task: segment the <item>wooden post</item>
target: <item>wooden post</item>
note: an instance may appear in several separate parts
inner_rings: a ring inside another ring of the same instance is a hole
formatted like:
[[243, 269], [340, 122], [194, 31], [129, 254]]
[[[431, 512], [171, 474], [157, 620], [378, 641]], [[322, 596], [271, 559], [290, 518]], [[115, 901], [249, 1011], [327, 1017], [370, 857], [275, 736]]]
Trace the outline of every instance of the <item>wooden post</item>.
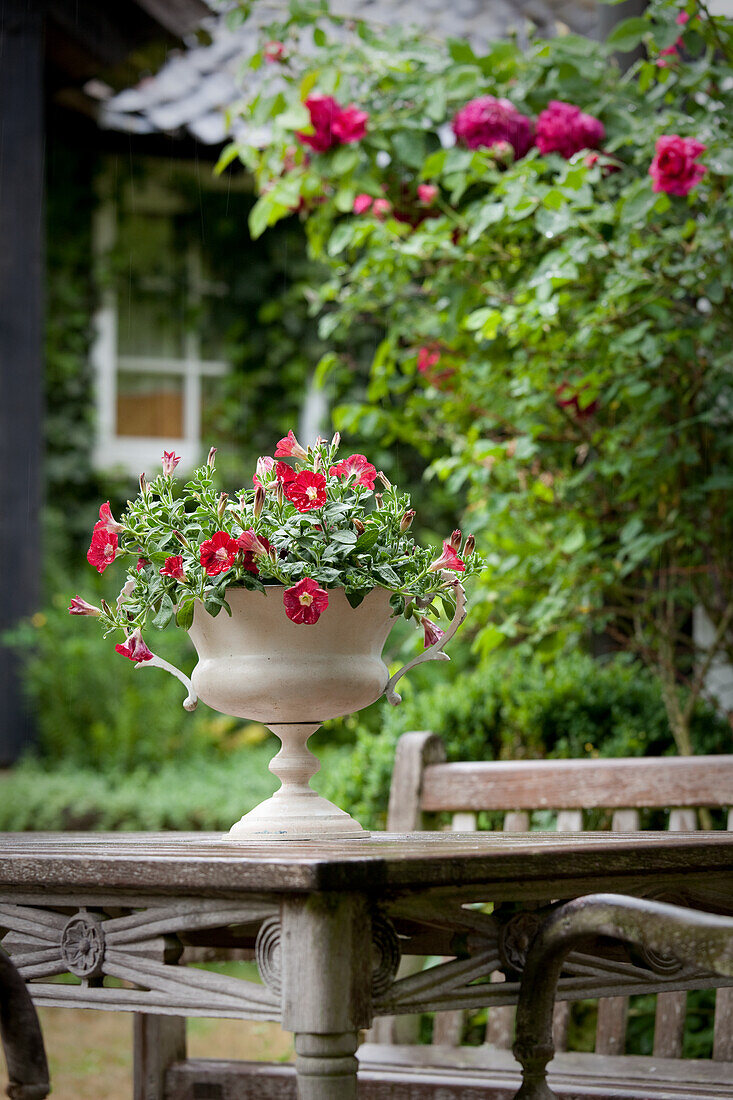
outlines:
[[[5, 583], [0, 609], [0, 633], [38, 609], [41, 566], [40, 529], [43, 386], [42, 282], [43, 156], [43, 20], [35, 0], [0, 0], [0, 242], [0, 486], [0, 571]], [[31, 724], [21, 698], [18, 663], [12, 651], [0, 644], [0, 766], [10, 764], [31, 739]]]
[[135, 1013], [133, 1017], [133, 1043], [134, 1053], [133, 1100], [165, 1100], [165, 1074], [172, 1063], [186, 1061], [186, 1020], [182, 1017]]
[[364, 897], [345, 893], [324, 893], [283, 903], [282, 914], [281, 962], [282, 968], [282, 1026], [295, 1033], [296, 1065], [299, 1100], [356, 1100], [358, 1031], [369, 1026], [371, 1019], [371, 981], [372, 973], [371, 922]]

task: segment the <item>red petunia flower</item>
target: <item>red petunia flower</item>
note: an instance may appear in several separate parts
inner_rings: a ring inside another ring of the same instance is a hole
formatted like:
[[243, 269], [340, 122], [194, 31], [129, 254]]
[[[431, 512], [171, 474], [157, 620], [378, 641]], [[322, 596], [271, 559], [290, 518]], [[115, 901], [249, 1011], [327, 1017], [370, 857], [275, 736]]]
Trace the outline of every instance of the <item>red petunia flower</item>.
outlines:
[[139, 573], [147, 566], [151, 563], [148, 560], [141, 556], [137, 559], [136, 567], [136, 571]]
[[356, 477], [355, 485], [360, 485], [370, 489], [374, 489], [374, 482], [377, 472], [375, 467], [362, 454], [354, 454], [329, 468], [329, 476], [336, 476], [344, 478]]
[[77, 595], [72, 598], [68, 611], [70, 615], [99, 616], [101, 613], [101, 609], [89, 603]]
[[234, 562], [234, 558], [239, 549], [238, 543], [226, 531], [217, 531], [210, 540], [203, 541], [200, 547], [200, 561], [208, 576], [214, 576], [229, 569]]
[[291, 428], [288, 432], [287, 436], [279, 440], [275, 452], [275, 458], [289, 457], [293, 457], [300, 460], [307, 458], [307, 451], [300, 445]]
[[165, 562], [158, 572], [162, 575], [169, 577], [175, 580], [185, 581], [187, 579], [183, 567], [183, 562], [182, 555], [168, 556]]
[[431, 572], [447, 569], [453, 570], [457, 572], [465, 572], [465, 565], [451, 545], [450, 541], [444, 539], [443, 544], [443, 550], [440, 556], [430, 564], [428, 571]]
[[283, 486], [294, 480], [297, 475], [295, 470], [285, 462], [280, 461], [276, 465], [276, 478]]
[[124, 644], [119, 643], [115, 645], [115, 650], [122, 655], [127, 657], [135, 663], [151, 660], [154, 655], [149, 649], [143, 640], [140, 628], [136, 628], [127, 638]]
[[291, 481], [285, 485], [284, 490], [285, 496], [295, 507], [300, 512], [306, 512], [323, 506], [326, 501], [326, 479], [322, 474], [309, 471], [302, 471]]
[[87, 555], [88, 562], [96, 568], [101, 575], [114, 560], [117, 552], [119, 540], [117, 534], [106, 530], [102, 524], [97, 524], [94, 529]]
[[110, 503], [106, 502], [100, 506], [99, 515], [99, 519], [94, 529], [102, 529], [117, 534], [123, 530], [123, 525], [115, 520], [111, 512]]
[[323, 611], [327, 608], [329, 600], [327, 591], [319, 587], [315, 581], [309, 578], [303, 578], [300, 582], [284, 591], [283, 600], [287, 617], [296, 624], [306, 624], [311, 625], [317, 622]]

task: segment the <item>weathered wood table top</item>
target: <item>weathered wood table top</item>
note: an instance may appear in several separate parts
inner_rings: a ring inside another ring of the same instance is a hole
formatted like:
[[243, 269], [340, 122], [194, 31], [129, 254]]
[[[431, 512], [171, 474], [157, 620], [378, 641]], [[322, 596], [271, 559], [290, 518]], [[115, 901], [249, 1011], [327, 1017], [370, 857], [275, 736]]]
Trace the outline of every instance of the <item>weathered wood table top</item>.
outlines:
[[414, 833], [403, 835], [378, 833], [365, 840], [314, 842], [232, 843], [213, 833], [0, 833], [0, 888], [31, 891], [106, 888], [144, 892], [148, 894], [194, 892], [210, 896], [235, 895], [245, 892], [290, 893], [345, 890], [386, 892], [430, 888], [480, 888], [488, 897], [495, 888], [505, 895], [507, 888], [555, 890], [565, 880], [571, 894], [586, 880], [607, 889], [635, 878], [654, 879], [661, 885], [671, 878], [728, 880], [733, 894], [733, 832], [672, 832], [558, 834], [554, 833]]
[[[553, 833], [442, 833], [378, 834], [350, 841], [246, 843], [223, 840], [219, 834], [169, 833], [0, 834], [0, 934], [38, 1004], [115, 1009], [141, 1014], [147, 1038], [140, 1049], [179, 1049], [184, 1031], [169, 1018], [198, 1015], [275, 1019], [295, 1033], [299, 1100], [356, 1100], [356, 1034], [377, 1016], [504, 1004], [516, 1001], [527, 945], [556, 901], [601, 891], [659, 898], [718, 913], [733, 914], [733, 832]], [[572, 957], [576, 961], [559, 983], [558, 997], [607, 996], [721, 984], [714, 976], [608, 954], [602, 944]], [[263, 985], [190, 966], [201, 948], [254, 950]], [[426, 971], [400, 978], [396, 969], [402, 954], [444, 959]], [[80, 984], [58, 984], [57, 975], [76, 974]], [[508, 977], [503, 983], [485, 981], [498, 968]]]

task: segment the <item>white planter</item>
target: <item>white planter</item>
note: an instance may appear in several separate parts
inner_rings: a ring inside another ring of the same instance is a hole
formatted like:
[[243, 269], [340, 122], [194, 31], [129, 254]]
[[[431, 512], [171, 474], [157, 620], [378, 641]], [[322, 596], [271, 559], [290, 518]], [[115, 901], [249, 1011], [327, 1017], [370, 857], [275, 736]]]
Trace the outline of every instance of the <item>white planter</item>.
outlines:
[[393, 686], [405, 672], [426, 659], [450, 659], [441, 651], [465, 617], [465, 597], [460, 583], [454, 580], [457, 613], [443, 638], [390, 677], [381, 653], [394, 621], [389, 604], [390, 592], [374, 588], [356, 609], [350, 606], [343, 589], [330, 589], [328, 606], [314, 625], [294, 624], [285, 613], [282, 587], [270, 586], [263, 593], [232, 587], [226, 594], [232, 617], [223, 608], [215, 619], [197, 602], [189, 633], [200, 658], [190, 679], [165, 661], [155, 656], [135, 667], [161, 667], [179, 678], [189, 690], [184, 707], [194, 709], [198, 696], [213, 709], [233, 716], [263, 722], [278, 736], [283, 746], [268, 767], [282, 782], [279, 790], [236, 823], [224, 839], [234, 841], [336, 839], [364, 838], [369, 835], [351, 816], [314, 792], [308, 783], [321, 765], [307, 747], [307, 741], [325, 720], [363, 709], [385, 694], [393, 705], [401, 701]]

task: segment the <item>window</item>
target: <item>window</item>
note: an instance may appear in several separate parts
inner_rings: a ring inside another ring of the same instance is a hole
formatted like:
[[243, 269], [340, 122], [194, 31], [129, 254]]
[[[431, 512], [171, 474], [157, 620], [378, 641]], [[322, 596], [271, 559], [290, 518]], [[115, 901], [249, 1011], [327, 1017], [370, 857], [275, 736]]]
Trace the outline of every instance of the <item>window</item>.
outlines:
[[[102, 182], [106, 196], [95, 214], [94, 243], [103, 296], [96, 318], [96, 336], [92, 353], [96, 373], [98, 426], [94, 463], [102, 470], [122, 470], [136, 477], [144, 471], [151, 475], [157, 470], [163, 450], [175, 449], [183, 458], [181, 469], [190, 469], [202, 460], [210, 442], [202, 439], [202, 420], [230, 366], [216, 331], [217, 307], [227, 295], [227, 288], [208, 271], [195, 223], [195, 211], [180, 191], [160, 184], [164, 164], [138, 179], [131, 176], [123, 186], [114, 187], [108, 177]], [[201, 169], [210, 175], [210, 165]]]

